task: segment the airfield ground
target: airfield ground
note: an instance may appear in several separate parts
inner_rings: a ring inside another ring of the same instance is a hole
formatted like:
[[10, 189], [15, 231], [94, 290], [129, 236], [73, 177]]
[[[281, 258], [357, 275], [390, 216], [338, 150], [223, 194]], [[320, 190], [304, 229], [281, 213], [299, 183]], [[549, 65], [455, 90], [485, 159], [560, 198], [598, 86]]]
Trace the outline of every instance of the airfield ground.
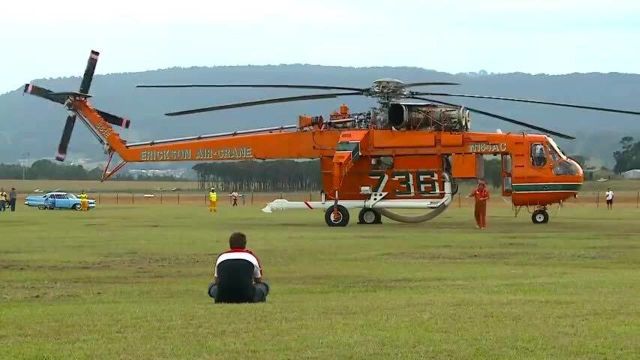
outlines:
[[[490, 206], [489, 229], [481, 231], [474, 229], [468, 204], [452, 208], [431, 223], [415, 225], [393, 223], [367, 226], [352, 224], [346, 228], [327, 229], [320, 212], [295, 211], [266, 214], [259, 212], [260, 206], [232, 208], [224, 202], [218, 214], [210, 215], [202, 204], [161, 205], [104, 205], [87, 213], [71, 211], [40, 211], [20, 206], [17, 213], [0, 215], [0, 359], [117, 358], [218, 358], [222, 359], [311, 358], [474, 358], [637, 358], [640, 353], [640, 210], [632, 203], [620, 205], [613, 211], [573, 202], [553, 212], [550, 224], [532, 225], [527, 213], [515, 219], [507, 206], [497, 197]], [[216, 254], [225, 249], [231, 231], [243, 231], [249, 236], [249, 245], [260, 255], [273, 290], [266, 305], [213, 305], [205, 294]]]

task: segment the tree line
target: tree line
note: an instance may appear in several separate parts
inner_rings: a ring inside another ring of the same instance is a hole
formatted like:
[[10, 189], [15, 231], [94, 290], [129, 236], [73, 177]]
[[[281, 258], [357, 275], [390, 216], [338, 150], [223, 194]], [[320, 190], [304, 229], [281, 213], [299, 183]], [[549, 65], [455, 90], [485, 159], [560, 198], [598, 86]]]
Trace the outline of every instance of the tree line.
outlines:
[[[50, 160], [42, 159], [34, 162], [29, 166], [25, 166], [14, 164], [8, 164], [0, 163], [0, 179], [51, 180], [99, 180], [104, 172], [101, 168], [86, 169], [81, 165], [57, 164]], [[125, 174], [119, 174], [112, 179], [120, 180], [178, 181], [182, 179], [171, 176], [159, 176], [155, 175], [147, 176], [143, 175], [135, 177]]]
[[614, 172], [619, 173], [634, 169], [640, 169], [640, 141], [634, 143], [634, 138], [629, 136], [625, 136], [620, 140], [621, 150], [615, 151], [613, 154], [616, 163], [614, 167]]
[[320, 165], [319, 160], [305, 161], [280, 160], [276, 161], [266, 161], [262, 162], [248, 161], [221, 163], [199, 163], [192, 167], [196, 173], [200, 190], [214, 187], [221, 191], [237, 191], [241, 192], [254, 191], [260, 192], [279, 191], [317, 191], [322, 188]]

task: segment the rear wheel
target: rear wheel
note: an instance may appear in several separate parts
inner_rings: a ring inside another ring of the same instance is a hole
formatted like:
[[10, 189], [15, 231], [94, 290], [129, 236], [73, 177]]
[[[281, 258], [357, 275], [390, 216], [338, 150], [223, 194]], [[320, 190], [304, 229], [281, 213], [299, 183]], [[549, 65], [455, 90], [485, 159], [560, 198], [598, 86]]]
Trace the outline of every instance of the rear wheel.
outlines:
[[532, 215], [532, 221], [534, 224], [538, 224], [547, 223], [549, 219], [549, 216], [546, 210], [540, 209], [535, 211], [534, 211]]
[[341, 205], [337, 205], [337, 211], [334, 215], [334, 205], [328, 208], [325, 213], [325, 221], [329, 227], [343, 227], [347, 225], [349, 221], [350, 216], [348, 211], [345, 207]]
[[75, 204], [72, 206], [72, 210], [73, 209], [77, 211], [80, 211], [81, 209], [81, 205], [79, 204]]
[[358, 224], [381, 224], [381, 214], [375, 210], [373, 209], [367, 208], [363, 208], [360, 212], [358, 218]]

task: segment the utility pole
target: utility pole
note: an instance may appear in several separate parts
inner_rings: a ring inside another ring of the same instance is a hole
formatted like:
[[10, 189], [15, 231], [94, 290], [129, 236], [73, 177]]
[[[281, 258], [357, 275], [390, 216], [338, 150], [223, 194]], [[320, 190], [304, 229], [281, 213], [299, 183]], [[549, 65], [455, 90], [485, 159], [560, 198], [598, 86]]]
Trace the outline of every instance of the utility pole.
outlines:
[[28, 165], [30, 153], [28, 152], [22, 154], [23, 159], [22, 163], [22, 180], [25, 180], [26, 176], [26, 166]]

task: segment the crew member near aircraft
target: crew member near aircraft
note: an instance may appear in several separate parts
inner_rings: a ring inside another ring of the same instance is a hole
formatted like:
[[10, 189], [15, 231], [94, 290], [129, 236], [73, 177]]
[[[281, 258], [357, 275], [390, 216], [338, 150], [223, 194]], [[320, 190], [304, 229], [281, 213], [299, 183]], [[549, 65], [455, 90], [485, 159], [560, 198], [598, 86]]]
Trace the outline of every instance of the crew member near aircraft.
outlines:
[[489, 193], [483, 180], [480, 180], [477, 187], [469, 196], [474, 198], [475, 202], [474, 210], [474, 214], [476, 222], [476, 226], [478, 229], [482, 229], [486, 228], [486, 215], [487, 201], [489, 198]]
[[612, 210], [613, 203], [614, 197], [614, 192], [609, 188], [608, 187], [606, 194], [605, 192], [605, 196], [607, 207], [608, 210]]
[[8, 197], [5, 191], [4, 192], [4, 188], [0, 188], [0, 211], [4, 212], [8, 201]]
[[89, 207], [88, 195], [86, 194], [85, 190], [82, 190], [81, 194], [79, 196], [81, 206], [81, 210], [84, 211], [88, 211]]
[[15, 212], [17, 197], [16, 189], [12, 187], [10, 192], [9, 195], [9, 204], [11, 212]]
[[267, 283], [263, 281], [263, 272], [261, 264], [258, 258], [253, 252], [246, 248], [246, 237], [244, 233], [236, 232], [230, 235], [229, 242], [230, 249], [218, 256], [215, 267], [214, 280], [209, 286], [208, 291], [209, 296], [213, 298], [216, 303], [248, 303], [265, 302], [269, 291], [269, 287]]
[[236, 191], [234, 191], [231, 193], [232, 203], [233, 201], [232, 206], [238, 206], [237, 201], [238, 201], [239, 193]]
[[209, 193], [209, 211], [212, 212], [217, 212], [217, 194], [215, 188], [212, 187]]

